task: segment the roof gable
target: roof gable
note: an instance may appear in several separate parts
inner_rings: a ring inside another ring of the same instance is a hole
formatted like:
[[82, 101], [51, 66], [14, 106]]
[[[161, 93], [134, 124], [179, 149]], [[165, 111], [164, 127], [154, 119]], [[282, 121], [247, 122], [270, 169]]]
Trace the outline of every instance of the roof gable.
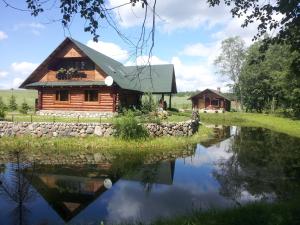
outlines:
[[[172, 64], [159, 65], [143, 66], [128, 66], [126, 67], [121, 63], [89, 47], [71, 38], [66, 38], [46, 59], [22, 84], [19, 88], [23, 88], [27, 85], [32, 82], [32, 78], [38, 74], [41, 69], [47, 65], [50, 61], [55, 56], [59, 54], [60, 49], [67, 45], [67, 44], [72, 43], [79, 49], [79, 53], [85, 55], [97, 65], [107, 76], [110, 76], [115, 80], [113, 81], [123, 89], [133, 90], [142, 92], [163, 93], [177, 93], [176, 80], [175, 76], [174, 67]], [[76, 55], [76, 51], [72, 53]]]
[[208, 89], [210, 88], [206, 89], [194, 95], [189, 98], [188, 99], [190, 100], [194, 98], [199, 96], [205, 92], [210, 92], [215, 94], [223, 98], [228, 100], [229, 101], [231, 100], [226, 96], [220, 92], [216, 90], [212, 89]]

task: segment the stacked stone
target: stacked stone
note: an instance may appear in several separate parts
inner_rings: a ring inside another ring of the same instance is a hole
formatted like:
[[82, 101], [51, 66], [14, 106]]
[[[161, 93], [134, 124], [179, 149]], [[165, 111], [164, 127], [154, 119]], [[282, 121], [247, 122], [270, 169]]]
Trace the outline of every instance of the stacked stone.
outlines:
[[101, 118], [99, 117], [106, 118], [112, 117], [116, 114], [112, 112], [96, 112], [90, 111], [92, 112], [84, 111], [66, 111], [48, 110], [41, 110], [36, 112], [37, 115], [46, 116], [64, 117], [67, 118], [79, 118], [77, 117], [86, 118]]
[[[115, 131], [113, 124], [109, 123], [69, 123], [55, 122], [57, 123], [49, 122], [0, 122], [0, 137], [5, 136], [15, 136], [30, 135], [38, 137], [84, 137], [88, 135], [105, 136], [112, 136]], [[170, 136], [191, 136], [198, 130], [199, 122], [198, 120], [190, 120], [190, 121], [174, 123], [150, 124], [144, 124], [149, 133], [151, 137]]]

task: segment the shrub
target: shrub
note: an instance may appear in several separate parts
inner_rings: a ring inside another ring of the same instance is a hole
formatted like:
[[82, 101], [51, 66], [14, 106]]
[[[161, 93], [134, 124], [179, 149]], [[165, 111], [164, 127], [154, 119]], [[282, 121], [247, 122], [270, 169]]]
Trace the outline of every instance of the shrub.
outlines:
[[14, 95], [11, 95], [11, 96], [9, 100], [9, 105], [8, 106], [9, 110], [13, 111], [17, 110], [18, 106], [16, 102], [16, 99]]
[[143, 125], [138, 123], [140, 122], [135, 118], [133, 111], [127, 111], [124, 115], [124, 116], [117, 118], [114, 122], [114, 126], [116, 130], [115, 136], [119, 137], [119, 138], [128, 140], [131, 139], [144, 139], [148, 137], [149, 135], [147, 131]]
[[2, 119], [3, 121], [6, 115], [5, 110], [2, 108], [0, 108], [0, 122]]
[[3, 101], [2, 97], [0, 97], [0, 120], [3, 120], [5, 117], [6, 113], [5, 112], [7, 109], [7, 107]]
[[153, 97], [154, 96], [150, 93], [146, 93], [143, 97], [142, 99], [141, 110], [143, 113], [147, 113], [151, 112], [156, 111], [157, 107], [157, 104]]
[[24, 99], [24, 102], [23, 102], [19, 111], [21, 112], [19, 113], [26, 114], [27, 114], [29, 109], [30, 109], [30, 108], [26, 101]]

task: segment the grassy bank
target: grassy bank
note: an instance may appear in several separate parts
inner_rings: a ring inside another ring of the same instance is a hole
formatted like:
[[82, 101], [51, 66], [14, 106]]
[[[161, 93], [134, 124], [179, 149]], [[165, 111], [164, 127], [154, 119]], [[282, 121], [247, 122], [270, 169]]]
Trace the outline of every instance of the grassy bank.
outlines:
[[296, 225], [300, 224], [300, 208], [298, 205], [298, 201], [292, 200], [293, 201], [281, 202], [272, 204], [264, 203], [252, 203], [244, 206], [231, 209], [219, 210], [212, 210], [208, 212], [195, 212], [189, 215], [184, 216], [168, 220], [163, 220], [153, 223], [153, 225], [170, 225], [168, 224], [177, 225]]
[[[71, 118], [67, 117], [57, 116], [40, 116], [33, 113], [29, 113], [25, 115], [18, 112], [7, 112], [5, 118], [6, 121], [17, 122], [55, 122], [76, 123], [90, 123], [97, 122], [95, 123], [101, 122], [108, 123], [113, 122], [113, 118], [97, 117], [99, 118], [78, 117]], [[177, 113], [169, 112], [170, 115], [165, 119], [161, 119], [161, 122], [179, 122], [186, 121], [191, 119], [191, 112], [183, 113]], [[136, 117], [140, 120], [142, 119], [138, 116]]]
[[1, 151], [17, 150], [21, 149], [30, 153], [41, 152], [52, 154], [60, 153], [67, 155], [78, 152], [87, 152], [92, 153], [100, 151], [114, 154], [118, 154], [124, 152], [150, 153], [169, 151], [180, 151], [185, 149], [189, 146], [196, 144], [213, 136], [212, 130], [204, 126], [201, 126], [196, 134], [190, 137], [168, 137], [150, 138], [143, 140], [124, 140], [113, 137], [92, 137], [79, 138], [75, 137], [61, 138], [46, 138], [24, 137], [5, 137], [1, 138], [0, 147]]
[[25, 100], [31, 108], [34, 108], [35, 100], [37, 97], [37, 91], [35, 90], [0, 90], [0, 98], [1, 96], [6, 105], [7, 104], [9, 103], [9, 100], [12, 94], [16, 97], [16, 103], [17, 103], [19, 107], [23, 102]]
[[202, 113], [200, 116], [202, 122], [207, 123], [215, 124], [230, 125], [244, 126], [257, 127], [261, 127], [270, 129], [279, 132], [285, 133], [292, 136], [296, 137], [300, 137], [300, 120], [295, 120], [287, 118], [279, 117], [273, 115], [269, 115], [254, 113], [232, 113], [228, 112], [223, 114], [215, 114], [217, 113], [212, 114]]

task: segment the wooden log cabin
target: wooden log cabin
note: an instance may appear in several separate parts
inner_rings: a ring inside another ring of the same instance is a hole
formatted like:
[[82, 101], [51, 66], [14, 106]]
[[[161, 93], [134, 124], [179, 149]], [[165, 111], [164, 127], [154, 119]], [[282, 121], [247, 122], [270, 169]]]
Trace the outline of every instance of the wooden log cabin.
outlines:
[[195, 109], [201, 110], [205, 109], [212, 110], [219, 110], [221, 109], [225, 111], [230, 111], [231, 103], [230, 99], [223, 94], [221, 93], [220, 89], [216, 90], [210, 89], [204, 89], [206, 90], [200, 92], [193, 96], [188, 99], [192, 101], [192, 108]]
[[172, 64], [160, 65], [142, 66], [125, 66], [119, 62], [71, 38], [66, 38], [37, 68], [21, 85], [20, 88], [31, 89], [38, 89], [37, 110], [89, 111], [102, 112], [117, 112], [119, 107], [138, 107], [140, 103], [142, 94], [148, 92], [155, 94], [170, 95], [177, 93], [176, 81], [174, 68]]

